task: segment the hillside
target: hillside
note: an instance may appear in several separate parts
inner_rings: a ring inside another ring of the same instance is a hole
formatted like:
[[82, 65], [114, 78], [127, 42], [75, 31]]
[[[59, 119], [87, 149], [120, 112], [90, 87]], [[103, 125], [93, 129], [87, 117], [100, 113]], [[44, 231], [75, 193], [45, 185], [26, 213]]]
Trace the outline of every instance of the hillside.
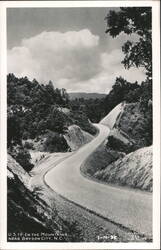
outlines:
[[[63, 133], [65, 128], [70, 125], [75, 124], [80, 125], [85, 130], [87, 129], [89, 133], [96, 133], [95, 129], [89, 123], [86, 114], [79, 110], [71, 110], [68, 95], [65, 89], [61, 89], [55, 88], [51, 81], [45, 85], [38, 83], [35, 79], [31, 82], [27, 77], [21, 78], [16, 78], [13, 74], [9, 74], [7, 78], [7, 85], [8, 123], [8, 143], [11, 143], [12, 139], [16, 140], [20, 137], [24, 138], [34, 138], [46, 132], [46, 130], [49, 130], [60, 133]], [[84, 123], [88, 124], [85, 128]]]
[[96, 129], [89, 120], [86, 113], [78, 109], [72, 109], [66, 90], [55, 88], [51, 81], [45, 85], [40, 83], [35, 80], [31, 81], [26, 77], [18, 78], [13, 74], [9, 74], [7, 78], [7, 143], [8, 151], [24, 169], [29, 171], [32, 169], [31, 158], [29, 150], [39, 148], [39, 150], [47, 152], [65, 152], [70, 150], [63, 135], [65, 134], [68, 127], [72, 125], [76, 125], [91, 135], [95, 135], [97, 131]]
[[[69, 222], [61, 218], [58, 213], [56, 204], [54, 199], [51, 200], [51, 192], [46, 186], [40, 187], [36, 186], [36, 182], [34, 189], [30, 184], [31, 176], [8, 154], [8, 162], [7, 166], [8, 170], [7, 179], [8, 191], [7, 189], [8, 194], [7, 198], [8, 198], [7, 206], [8, 212], [7, 218], [8, 226], [8, 242], [21, 241], [23, 237], [24, 233], [35, 233], [39, 239], [35, 240], [36, 237], [29, 236], [27, 241], [27, 236], [25, 239], [26, 242], [39, 241], [44, 242], [46, 241], [45, 234], [50, 234], [50, 237], [48, 237], [48, 242], [60, 242], [77, 240], [80, 233], [73, 222]], [[14, 234], [12, 233], [22, 233], [17, 239], [9, 236]]]
[[100, 93], [94, 93], [78, 92], [70, 92], [68, 93], [70, 100], [73, 100], [77, 98], [78, 99], [82, 98], [85, 99], [101, 99], [106, 97], [106, 94]]
[[109, 126], [111, 130], [106, 141], [102, 145], [97, 148], [93, 154], [89, 156], [81, 170], [84, 174], [93, 179], [106, 183], [111, 183], [119, 185], [123, 185], [148, 191], [152, 191], [152, 146], [149, 146], [152, 144], [151, 125], [150, 118], [151, 120], [151, 106], [146, 110], [142, 110], [140, 103], [135, 103], [125, 104], [126, 103], [117, 105], [107, 116], [100, 121], [100, 123], [106, 126]]

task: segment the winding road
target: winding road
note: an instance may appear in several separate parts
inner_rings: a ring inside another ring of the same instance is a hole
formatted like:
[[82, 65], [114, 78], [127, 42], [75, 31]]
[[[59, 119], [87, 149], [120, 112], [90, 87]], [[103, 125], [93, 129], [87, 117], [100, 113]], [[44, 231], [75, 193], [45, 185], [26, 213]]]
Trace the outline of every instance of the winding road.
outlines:
[[51, 169], [45, 174], [44, 179], [47, 185], [56, 192], [60, 195], [69, 200], [117, 224], [130, 230], [146, 236], [152, 238], [152, 195], [149, 193], [125, 188], [121, 188], [109, 185], [105, 185], [91, 180], [83, 176], [80, 171], [80, 167], [87, 158], [104, 140], [108, 135], [110, 131], [108, 127], [101, 124], [94, 124], [99, 130], [98, 136], [89, 143], [80, 148], [80, 149], [57, 165], [55, 168]]

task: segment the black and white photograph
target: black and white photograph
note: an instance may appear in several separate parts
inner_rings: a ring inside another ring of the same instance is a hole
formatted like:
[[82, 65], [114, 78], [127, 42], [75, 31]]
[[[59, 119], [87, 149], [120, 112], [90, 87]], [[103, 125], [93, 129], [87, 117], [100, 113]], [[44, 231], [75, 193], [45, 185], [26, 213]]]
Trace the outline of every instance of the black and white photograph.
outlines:
[[[152, 1], [144, 1], [145, 4], [128, 4], [91, 5], [80, 6], [75, 3], [60, 5], [61, 0], [58, 5], [46, 6], [33, 5], [27, 6], [10, 6], [6, 8], [6, 135], [7, 160], [6, 169], [7, 174], [6, 189], [7, 204], [6, 209], [6, 244], [50, 243], [51, 248], [56, 243], [105, 243], [106, 249], [109, 245], [123, 243], [129, 243], [134, 244], [145, 243], [145, 249], [149, 249], [147, 244], [153, 244], [156, 239], [154, 235], [154, 208], [158, 211], [153, 204], [157, 182], [156, 178], [159, 161], [156, 160], [157, 145], [154, 141], [154, 113], [158, 113], [156, 109], [157, 91], [156, 75], [153, 68], [153, 45], [152, 40], [153, 29], [152, 20], [154, 15]], [[154, 99], [154, 90], [156, 94]]]

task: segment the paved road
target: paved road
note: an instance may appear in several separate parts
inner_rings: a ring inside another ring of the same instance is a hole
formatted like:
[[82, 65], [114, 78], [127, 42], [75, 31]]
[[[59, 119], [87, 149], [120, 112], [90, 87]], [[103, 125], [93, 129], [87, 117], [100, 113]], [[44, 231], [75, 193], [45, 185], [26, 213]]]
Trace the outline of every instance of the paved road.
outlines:
[[97, 137], [89, 143], [82, 147], [74, 154], [70, 157], [66, 159], [48, 172], [45, 176], [45, 180], [48, 185], [55, 191], [59, 194], [72, 201], [109, 219], [141, 234], [151, 237], [152, 235], [152, 196], [150, 193], [132, 190], [133, 189], [120, 188], [95, 182], [84, 177], [82, 175], [80, 172], [80, 166], [91, 153], [96, 149], [98, 145], [102, 143], [107, 136], [109, 132], [109, 128], [103, 125], [99, 124], [94, 124], [99, 128], [99, 133]]

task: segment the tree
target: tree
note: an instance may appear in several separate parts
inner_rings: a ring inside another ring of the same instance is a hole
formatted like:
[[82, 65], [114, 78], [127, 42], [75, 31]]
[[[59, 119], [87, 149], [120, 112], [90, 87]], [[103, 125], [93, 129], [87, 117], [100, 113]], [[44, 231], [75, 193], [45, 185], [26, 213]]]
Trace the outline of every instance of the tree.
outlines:
[[16, 114], [10, 113], [8, 110], [7, 117], [7, 147], [9, 147], [13, 145], [13, 144], [17, 144], [18, 142], [18, 145], [21, 141], [21, 136], [20, 123], [19, 118]]
[[69, 148], [66, 141], [63, 136], [63, 135], [56, 132], [48, 131], [48, 134], [46, 139], [44, 143], [44, 149], [45, 151], [53, 153], [54, 152], [66, 152], [68, 149]]
[[[121, 77], [117, 77], [115, 83], [112, 87], [112, 89], [109, 93], [105, 98], [104, 102], [105, 108], [106, 113], [109, 113], [115, 106], [124, 101], [129, 102], [133, 102], [138, 101], [139, 98], [141, 93], [140, 86], [137, 82], [132, 83], [127, 81], [123, 78]], [[132, 97], [134, 97], [133, 101], [132, 98]]]
[[64, 128], [65, 130], [66, 126], [67, 119], [65, 114], [57, 109], [57, 108], [54, 107], [50, 115], [50, 126], [49, 128], [54, 131], [58, 133], [63, 134], [64, 132]]
[[134, 42], [128, 40], [122, 47], [122, 51], [124, 52], [125, 56], [124, 60], [122, 62], [127, 69], [133, 66], [138, 67], [144, 67], [146, 71], [147, 79], [150, 80], [152, 79], [152, 26], [152, 22], [151, 7], [121, 7], [119, 12], [114, 11], [110, 11], [108, 15], [107, 15], [105, 19], [107, 22], [107, 26], [106, 33], [109, 33], [112, 37], [116, 37], [118, 35], [122, 32], [128, 35], [136, 34], [136, 41]]

